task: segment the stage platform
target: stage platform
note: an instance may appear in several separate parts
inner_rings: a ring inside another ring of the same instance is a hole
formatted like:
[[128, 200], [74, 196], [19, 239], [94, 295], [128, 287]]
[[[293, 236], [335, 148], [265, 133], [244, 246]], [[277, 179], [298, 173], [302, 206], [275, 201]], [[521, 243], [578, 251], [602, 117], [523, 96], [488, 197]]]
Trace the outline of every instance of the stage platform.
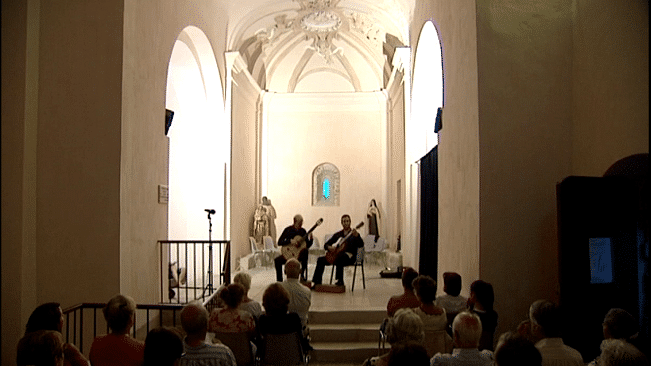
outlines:
[[[361, 268], [358, 266], [354, 290], [351, 291], [353, 272], [353, 266], [347, 267], [344, 273], [344, 278], [346, 290], [344, 293], [336, 293], [312, 292], [312, 300], [311, 311], [334, 311], [357, 310], [386, 310], [387, 302], [392, 295], [401, 294], [403, 291], [400, 278], [381, 278], [380, 272], [384, 267], [366, 264], [364, 266], [366, 285], [366, 290], [363, 286]], [[252, 277], [252, 282], [249, 297], [262, 303], [262, 296], [265, 289], [268, 285], [276, 281], [275, 269], [271, 267], [263, 267], [248, 270]], [[329, 283], [332, 266], [327, 266], [323, 276], [324, 283]], [[308, 266], [308, 279], [312, 280], [315, 264], [311, 263]]]

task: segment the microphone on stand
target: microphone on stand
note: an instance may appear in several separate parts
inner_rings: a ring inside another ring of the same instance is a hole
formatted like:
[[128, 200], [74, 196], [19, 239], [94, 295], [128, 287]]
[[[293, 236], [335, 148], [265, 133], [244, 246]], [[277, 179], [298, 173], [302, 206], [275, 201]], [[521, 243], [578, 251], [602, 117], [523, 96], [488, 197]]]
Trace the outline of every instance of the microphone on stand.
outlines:
[[205, 209], [205, 210], [210, 216], [210, 214], [214, 214], [217, 212], [213, 209]]

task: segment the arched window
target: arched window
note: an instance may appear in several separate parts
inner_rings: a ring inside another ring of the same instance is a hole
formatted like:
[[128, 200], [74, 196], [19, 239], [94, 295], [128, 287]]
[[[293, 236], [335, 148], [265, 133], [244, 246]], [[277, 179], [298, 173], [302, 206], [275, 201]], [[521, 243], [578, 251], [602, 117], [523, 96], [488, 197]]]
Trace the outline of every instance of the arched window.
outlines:
[[328, 163], [322, 163], [313, 170], [312, 179], [312, 206], [339, 206], [339, 186], [340, 188], [339, 182], [340, 176], [339, 171], [335, 165]]

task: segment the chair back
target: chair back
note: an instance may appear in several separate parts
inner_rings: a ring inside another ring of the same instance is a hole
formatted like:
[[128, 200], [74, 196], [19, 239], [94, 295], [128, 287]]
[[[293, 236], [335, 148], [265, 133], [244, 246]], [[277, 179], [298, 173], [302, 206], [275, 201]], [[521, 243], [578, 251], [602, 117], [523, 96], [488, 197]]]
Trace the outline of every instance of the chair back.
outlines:
[[258, 251], [255, 238], [251, 236], [250, 235], [249, 240], [251, 249], [251, 253], [254, 253], [258, 252]]
[[426, 330], [425, 332], [424, 345], [430, 358], [434, 356], [437, 353], [451, 353], [453, 348], [452, 343], [451, 337], [447, 334], [446, 330]]
[[365, 248], [363, 247], [361, 247], [357, 249], [356, 260], [355, 264], [360, 265], [362, 265], [364, 261], [365, 255]]
[[260, 357], [260, 364], [263, 366], [278, 366], [301, 365], [307, 365], [301, 344], [301, 334], [297, 332], [287, 334], [264, 334], [262, 342], [263, 342], [262, 351]]
[[253, 353], [249, 339], [248, 334], [244, 332], [215, 332], [215, 335], [213, 339], [214, 344], [218, 339], [222, 343], [230, 348], [234, 355], [238, 366], [254, 365], [254, 358]]
[[278, 249], [274, 244], [273, 240], [271, 236], [264, 236], [263, 239], [264, 245], [264, 249], [267, 251], [278, 251]]

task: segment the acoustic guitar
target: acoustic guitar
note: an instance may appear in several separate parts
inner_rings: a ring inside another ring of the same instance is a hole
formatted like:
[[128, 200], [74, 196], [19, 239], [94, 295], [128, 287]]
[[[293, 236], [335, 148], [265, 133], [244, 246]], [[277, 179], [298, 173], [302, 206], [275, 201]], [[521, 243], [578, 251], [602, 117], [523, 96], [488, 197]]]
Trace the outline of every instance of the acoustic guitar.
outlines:
[[[353, 231], [352, 229], [344, 238], [340, 238], [333, 246], [335, 247], [335, 251], [326, 251], [326, 259], [329, 264], [333, 264], [338, 254], [345, 250], [347, 245], [347, 239], [352, 235]], [[355, 230], [360, 228], [365, 224], [362, 220], [355, 228]]]
[[291, 240], [290, 244], [281, 247], [281, 253], [287, 261], [288, 260], [294, 258], [298, 259], [298, 257], [302, 250], [306, 250], [307, 246], [306, 240], [309, 234], [317, 227], [322, 224], [323, 220], [321, 217], [306, 233], [305, 235], [297, 235]]

